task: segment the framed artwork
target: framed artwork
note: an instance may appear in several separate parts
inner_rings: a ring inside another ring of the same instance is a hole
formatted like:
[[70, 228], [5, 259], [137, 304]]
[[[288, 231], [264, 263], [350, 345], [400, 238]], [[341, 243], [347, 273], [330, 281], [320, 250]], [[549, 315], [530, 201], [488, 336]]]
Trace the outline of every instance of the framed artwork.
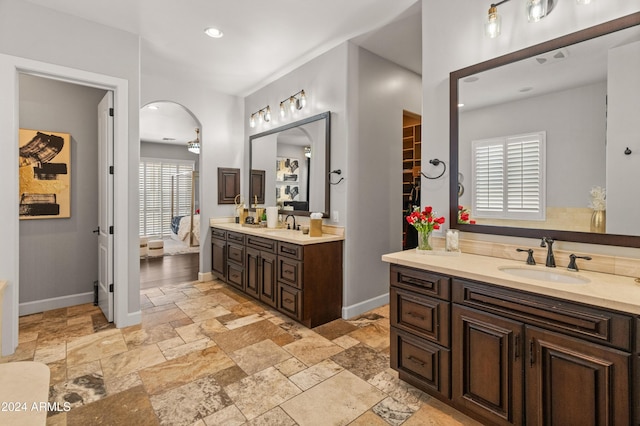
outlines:
[[276, 161], [276, 181], [281, 182], [298, 182], [299, 170], [299, 160], [292, 158], [285, 158], [279, 157]]
[[277, 202], [284, 204], [284, 202], [289, 201], [299, 201], [299, 186], [296, 184], [281, 184], [276, 187], [276, 192]]
[[36, 219], [69, 218], [71, 214], [71, 188], [70, 169], [71, 157], [70, 134], [40, 130], [19, 129], [19, 213], [20, 219]]

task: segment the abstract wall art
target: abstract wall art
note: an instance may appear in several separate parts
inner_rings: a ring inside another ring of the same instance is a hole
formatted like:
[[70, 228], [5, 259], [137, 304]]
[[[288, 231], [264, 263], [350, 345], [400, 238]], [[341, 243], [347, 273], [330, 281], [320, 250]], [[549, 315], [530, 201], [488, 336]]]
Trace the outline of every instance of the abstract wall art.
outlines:
[[20, 175], [19, 210], [20, 219], [36, 219], [67, 218], [71, 217], [71, 159], [70, 134], [40, 130], [19, 129], [19, 171]]

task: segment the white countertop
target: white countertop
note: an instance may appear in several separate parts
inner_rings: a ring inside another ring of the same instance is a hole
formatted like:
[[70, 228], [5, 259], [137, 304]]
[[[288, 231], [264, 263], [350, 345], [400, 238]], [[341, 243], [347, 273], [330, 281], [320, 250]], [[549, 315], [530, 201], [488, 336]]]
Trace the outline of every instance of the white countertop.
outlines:
[[[16, 426], [23, 425], [45, 425], [47, 418], [47, 405], [49, 393], [50, 377], [50, 370], [47, 365], [39, 362], [23, 361], [0, 364], [0, 402], [4, 403], [0, 412], [0, 424]], [[58, 408], [63, 410], [62, 406]]]
[[[494, 284], [501, 286], [569, 300], [640, 315], [640, 284], [630, 277], [588, 271], [570, 272], [564, 267], [548, 268], [544, 265], [528, 265], [523, 261], [518, 261], [493, 257], [462, 253], [458, 255], [446, 255], [444, 251], [439, 254], [426, 255], [418, 254], [415, 249], [382, 255], [382, 260], [386, 262]], [[513, 267], [551, 270], [556, 273], [589, 279], [588, 283], [571, 284], [545, 281], [515, 276], [501, 270], [505, 267]]]
[[240, 224], [232, 223], [216, 223], [210, 225], [213, 227], [236, 232], [239, 232], [251, 235], [302, 245], [322, 243], [337, 241], [343, 241], [344, 237], [341, 235], [330, 234], [323, 231], [322, 237], [311, 237], [307, 234], [304, 234], [300, 231], [283, 229], [261, 228], [247, 227]]

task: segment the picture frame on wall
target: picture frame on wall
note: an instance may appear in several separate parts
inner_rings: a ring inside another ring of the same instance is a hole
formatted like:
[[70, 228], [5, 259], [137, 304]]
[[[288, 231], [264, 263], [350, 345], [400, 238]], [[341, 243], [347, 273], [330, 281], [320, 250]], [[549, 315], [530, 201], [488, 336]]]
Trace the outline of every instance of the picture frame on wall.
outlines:
[[71, 137], [69, 133], [55, 132], [43, 130], [19, 129], [19, 219], [38, 219], [71, 218]]
[[276, 161], [276, 181], [283, 182], [298, 182], [299, 173], [300, 167], [300, 163], [298, 159], [292, 158], [278, 157]]

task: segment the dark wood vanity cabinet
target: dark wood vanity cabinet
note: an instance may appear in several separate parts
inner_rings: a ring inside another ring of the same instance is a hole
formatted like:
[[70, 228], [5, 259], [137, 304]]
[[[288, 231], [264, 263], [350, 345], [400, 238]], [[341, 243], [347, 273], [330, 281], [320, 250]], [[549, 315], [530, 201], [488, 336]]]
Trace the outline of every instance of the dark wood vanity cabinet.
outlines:
[[391, 265], [390, 307], [391, 366], [399, 372], [399, 377], [421, 389], [430, 391], [446, 399], [450, 398], [450, 363], [451, 359], [449, 322], [450, 300], [450, 278], [396, 265]]
[[[212, 227], [212, 271], [214, 275], [236, 288], [311, 328], [342, 317], [342, 277], [343, 245], [342, 241], [325, 242], [301, 245]], [[226, 274], [218, 273], [220, 267]]]
[[[399, 377], [486, 424], [505, 425], [620, 425], [639, 424], [632, 411], [636, 397], [638, 350], [635, 336], [636, 320], [628, 314], [478, 282], [435, 274], [391, 264], [391, 351], [392, 367], [399, 371]], [[424, 290], [424, 283], [433, 288], [450, 282], [450, 301]]]

